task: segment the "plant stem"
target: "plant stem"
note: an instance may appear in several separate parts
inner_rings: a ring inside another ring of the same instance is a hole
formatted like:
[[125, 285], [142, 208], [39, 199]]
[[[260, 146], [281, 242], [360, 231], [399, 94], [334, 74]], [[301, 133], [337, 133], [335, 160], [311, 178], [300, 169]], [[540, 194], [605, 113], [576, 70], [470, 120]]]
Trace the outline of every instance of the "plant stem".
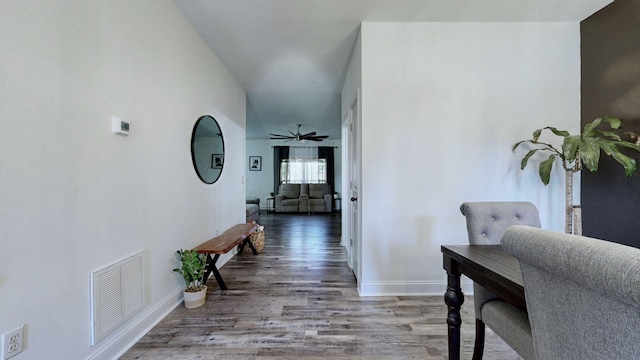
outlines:
[[565, 233], [570, 234], [576, 233], [580, 234], [582, 229], [574, 229], [575, 226], [581, 226], [581, 222], [574, 222], [573, 189], [573, 174], [581, 170], [581, 163], [580, 154], [576, 153], [576, 158], [571, 164], [565, 160], [563, 162], [563, 166], [565, 170]]
[[565, 172], [566, 176], [565, 177], [565, 210], [565, 233], [570, 234], [572, 233], [572, 224], [573, 216], [572, 218], [573, 206], [573, 175], [574, 171], [571, 169], [566, 169]]

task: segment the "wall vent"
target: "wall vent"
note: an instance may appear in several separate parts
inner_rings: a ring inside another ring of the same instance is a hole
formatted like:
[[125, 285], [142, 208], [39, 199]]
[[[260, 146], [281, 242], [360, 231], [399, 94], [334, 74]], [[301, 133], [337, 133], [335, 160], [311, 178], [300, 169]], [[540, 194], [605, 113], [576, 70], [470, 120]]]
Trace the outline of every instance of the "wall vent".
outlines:
[[133, 316], [145, 306], [145, 294], [143, 260], [143, 251], [102, 269], [93, 272], [91, 278], [91, 292], [92, 330], [91, 345], [94, 345], [105, 337], [115, 329]]

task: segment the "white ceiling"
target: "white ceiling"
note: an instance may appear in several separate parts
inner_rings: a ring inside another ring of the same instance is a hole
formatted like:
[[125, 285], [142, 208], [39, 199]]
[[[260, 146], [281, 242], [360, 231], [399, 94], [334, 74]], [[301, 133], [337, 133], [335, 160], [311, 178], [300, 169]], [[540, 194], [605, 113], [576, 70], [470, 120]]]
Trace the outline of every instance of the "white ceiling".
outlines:
[[579, 22], [611, 2], [611, 0], [173, 0], [176, 4], [247, 92], [247, 139], [267, 138], [269, 133], [285, 133], [290, 130], [295, 132], [297, 122], [302, 124], [301, 133], [315, 131], [320, 135], [328, 135], [334, 139], [340, 137], [340, 91], [360, 22], [367, 21], [557, 21]]

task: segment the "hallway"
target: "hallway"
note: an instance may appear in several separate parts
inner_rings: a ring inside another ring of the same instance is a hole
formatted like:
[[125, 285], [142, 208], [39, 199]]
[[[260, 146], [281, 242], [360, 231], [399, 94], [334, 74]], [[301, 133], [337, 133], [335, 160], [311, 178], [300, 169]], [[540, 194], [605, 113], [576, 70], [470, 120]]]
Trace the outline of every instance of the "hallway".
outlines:
[[[260, 223], [265, 226], [265, 249], [257, 257], [248, 252], [237, 255], [222, 267], [220, 272], [230, 290], [221, 292], [213, 277], [208, 281], [209, 291], [205, 305], [197, 309], [187, 309], [181, 304], [128, 351], [120, 359], [246, 359], [267, 360], [289, 358], [326, 359], [447, 359], [446, 307], [441, 296], [387, 297], [358, 297], [355, 278], [347, 264], [347, 253], [340, 243], [340, 214], [267, 214], [262, 211]], [[474, 325], [472, 300], [468, 298], [463, 307], [463, 326], [462, 331], [463, 357], [470, 360], [473, 345]], [[520, 359], [517, 355], [492, 333], [488, 331], [484, 359]]]

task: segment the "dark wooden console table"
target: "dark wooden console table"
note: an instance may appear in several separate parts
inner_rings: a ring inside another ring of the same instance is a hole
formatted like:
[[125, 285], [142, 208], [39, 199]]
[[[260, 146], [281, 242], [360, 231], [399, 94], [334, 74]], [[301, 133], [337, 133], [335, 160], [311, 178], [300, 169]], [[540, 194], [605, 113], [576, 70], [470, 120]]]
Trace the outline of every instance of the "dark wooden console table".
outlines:
[[447, 273], [447, 288], [444, 298], [448, 308], [447, 322], [448, 326], [448, 337], [449, 359], [454, 360], [460, 359], [460, 330], [461, 322], [460, 309], [464, 301], [464, 297], [460, 285], [460, 275], [465, 275], [475, 282], [481, 285], [506, 301], [525, 311], [526, 307], [523, 283], [519, 261], [504, 251], [500, 245], [443, 245], [441, 249], [443, 256], [443, 267]]

